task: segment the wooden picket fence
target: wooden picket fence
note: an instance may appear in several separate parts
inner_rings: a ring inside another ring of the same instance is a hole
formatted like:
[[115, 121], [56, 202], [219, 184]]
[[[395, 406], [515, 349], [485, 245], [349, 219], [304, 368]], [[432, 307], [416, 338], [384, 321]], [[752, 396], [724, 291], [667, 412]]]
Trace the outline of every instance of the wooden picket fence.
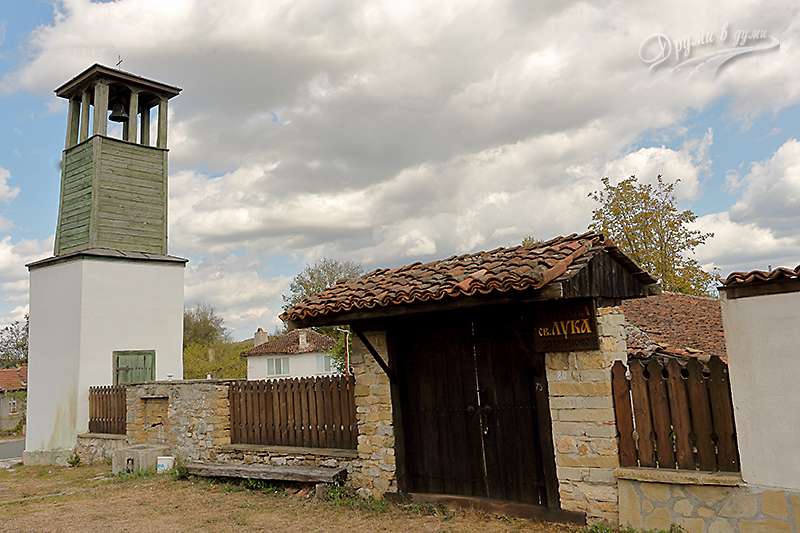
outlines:
[[648, 361], [629, 360], [630, 380], [626, 376], [626, 366], [618, 360], [612, 368], [614, 401], [620, 440], [620, 461], [622, 466], [734, 472], [740, 469], [727, 365], [717, 357], [712, 357], [705, 367], [694, 357], [684, 365], [673, 358], [665, 365], [653, 357]]
[[354, 390], [355, 383], [353, 376], [334, 376], [332, 377], [290, 378], [261, 381], [246, 381], [231, 383], [229, 393], [231, 416], [231, 444], [243, 444], [272, 445], [348, 449], [355, 449], [357, 445], [357, 429]]
[[123, 384], [116, 386], [98, 386], [89, 388], [89, 429], [90, 433], [126, 434], [126, 388]]

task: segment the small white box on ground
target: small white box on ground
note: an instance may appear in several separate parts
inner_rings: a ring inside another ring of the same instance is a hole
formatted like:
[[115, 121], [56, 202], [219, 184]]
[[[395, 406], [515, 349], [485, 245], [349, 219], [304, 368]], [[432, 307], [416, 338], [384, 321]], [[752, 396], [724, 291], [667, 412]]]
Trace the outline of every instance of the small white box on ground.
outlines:
[[174, 466], [174, 456], [158, 456], [157, 461], [157, 473], [160, 474], [165, 473], [171, 470]]

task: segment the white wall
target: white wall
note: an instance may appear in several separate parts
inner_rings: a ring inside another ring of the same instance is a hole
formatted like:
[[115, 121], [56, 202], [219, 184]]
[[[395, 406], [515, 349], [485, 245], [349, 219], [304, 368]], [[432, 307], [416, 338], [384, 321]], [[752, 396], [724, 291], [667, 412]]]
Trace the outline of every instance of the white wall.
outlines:
[[[326, 355], [322, 352], [309, 352], [308, 353], [281, 355], [260, 355], [247, 357], [247, 380], [254, 380], [272, 379], [280, 377], [304, 377], [317, 375], [317, 362], [316, 357], [319, 355]], [[288, 357], [290, 374], [287, 376], [267, 376], [267, 358]], [[325, 373], [329, 375], [333, 372]]]
[[724, 291], [720, 291], [721, 304], [743, 480], [749, 484], [800, 490], [800, 293], [791, 293], [727, 299]]
[[182, 375], [183, 263], [105, 261], [83, 259], [33, 270], [30, 274], [30, 317], [28, 415], [26, 451], [72, 449], [78, 433], [88, 431], [88, 387], [113, 384], [113, 350], [156, 350], [156, 380], [165, 380], [170, 373], [178, 380]]

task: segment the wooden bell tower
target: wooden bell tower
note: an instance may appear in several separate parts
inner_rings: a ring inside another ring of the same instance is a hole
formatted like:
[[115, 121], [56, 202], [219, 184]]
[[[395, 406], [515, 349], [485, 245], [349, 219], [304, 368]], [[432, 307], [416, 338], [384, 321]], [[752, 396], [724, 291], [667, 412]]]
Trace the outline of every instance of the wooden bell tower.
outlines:
[[[96, 64], [56, 90], [56, 95], [69, 101], [67, 136], [63, 160], [60, 207], [55, 244], [55, 256], [92, 248], [107, 248], [157, 254], [167, 254], [167, 136], [168, 100], [179, 94], [182, 89]], [[110, 120], [121, 123], [121, 140], [108, 136], [108, 110], [112, 111]], [[155, 146], [151, 146], [151, 111], [157, 108], [157, 131]]]
[[[28, 264], [30, 285], [28, 420], [24, 464], [65, 464], [80, 434], [88, 432], [89, 387], [182, 377], [183, 274], [186, 260], [167, 254], [167, 131], [168, 101], [179, 94], [182, 89], [96, 64], [57, 89], [55, 94], [69, 101], [66, 142], [62, 160], [59, 214], [57, 223], [54, 256]], [[109, 121], [120, 123], [122, 132], [115, 137], [116, 128], [109, 128]]]

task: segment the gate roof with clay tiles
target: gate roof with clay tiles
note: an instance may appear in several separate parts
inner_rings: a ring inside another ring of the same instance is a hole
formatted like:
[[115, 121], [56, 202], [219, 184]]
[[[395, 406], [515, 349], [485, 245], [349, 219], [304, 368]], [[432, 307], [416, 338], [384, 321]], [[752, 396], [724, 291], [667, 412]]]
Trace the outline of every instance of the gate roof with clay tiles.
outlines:
[[354, 281], [345, 280], [303, 301], [279, 316], [292, 327], [301, 327], [366, 322], [427, 312], [452, 310], [482, 306], [572, 298], [590, 297], [607, 304], [618, 304], [623, 299], [647, 296], [661, 292], [656, 280], [637, 265], [612, 242], [598, 232], [586, 232], [523, 246], [467, 254], [425, 264], [419, 262], [393, 269], [378, 269]]

